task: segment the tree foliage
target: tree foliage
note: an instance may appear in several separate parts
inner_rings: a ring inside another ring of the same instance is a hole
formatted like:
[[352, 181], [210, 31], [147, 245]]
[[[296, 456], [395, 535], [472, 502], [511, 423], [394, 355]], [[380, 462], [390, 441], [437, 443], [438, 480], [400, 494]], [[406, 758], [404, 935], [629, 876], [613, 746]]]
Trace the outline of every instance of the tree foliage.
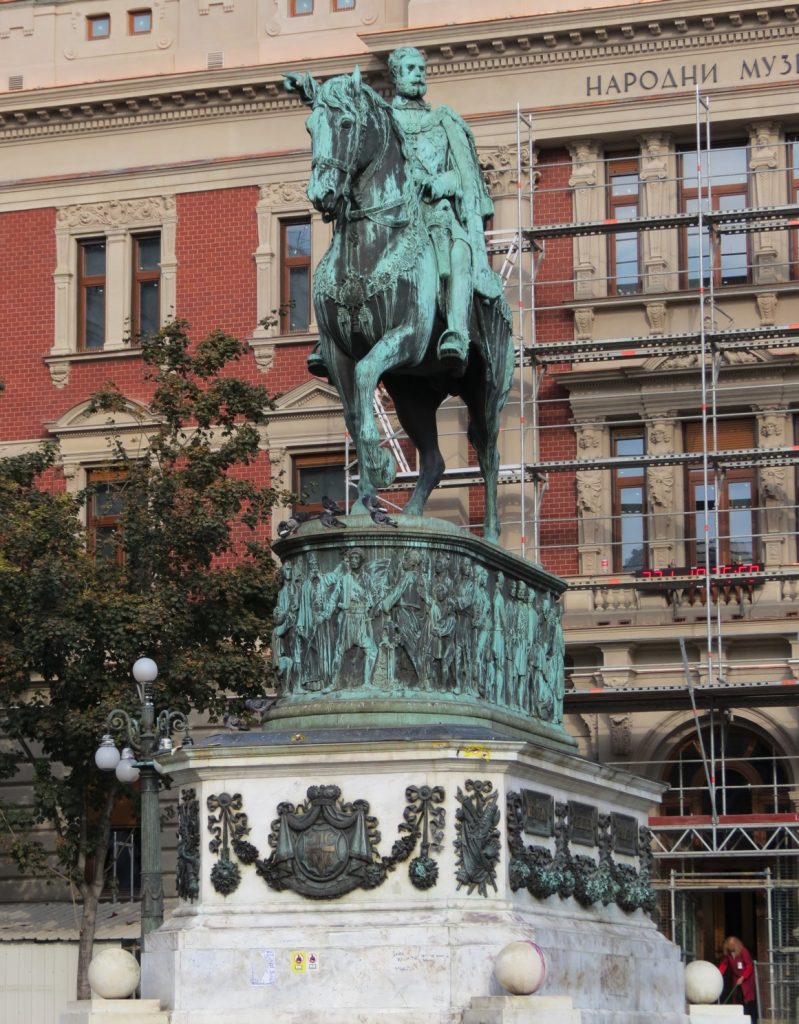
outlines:
[[[0, 768], [6, 777], [23, 770], [32, 783], [29, 803], [0, 809], [6, 850], [24, 873], [50, 871], [82, 895], [85, 909], [99, 898], [112, 803], [124, 786], [95, 768], [93, 756], [110, 710], [120, 707], [135, 715], [138, 703], [129, 669], [142, 654], [155, 658], [160, 670], [155, 689], [155, 707], [207, 713], [213, 720], [247, 697], [261, 696], [271, 684], [271, 667], [265, 655], [277, 583], [265, 524], [274, 502], [285, 497], [257, 480], [265, 478], [261, 428], [273, 403], [264, 388], [236, 377], [232, 365], [246, 352], [243, 343], [217, 330], [192, 348], [184, 321], [171, 321], [159, 335], [142, 343], [145, 378], [152, 388], [148, 422], [141, 422], [141, 444], [133, 451], [129, 434], [114, 436], [114, 418], [132, 408], [118, 388], [109, 384], [93, 397], [88, 413], [109, 413], [109, 461], [119, 472], [121, 558], [94, 558], [79, 515], [91, 492], [71, 497], [52, 485], [59, 451], [51, 444], [32, 454], [0, 460], [0, 683], [4, 695], [2, 728], [7, 738]], [[36, 827], [45, 826], [56, 834], [55, 850], [46, 850], [37, 838]], [[93, 935], [93, 919], [83, 922]]]

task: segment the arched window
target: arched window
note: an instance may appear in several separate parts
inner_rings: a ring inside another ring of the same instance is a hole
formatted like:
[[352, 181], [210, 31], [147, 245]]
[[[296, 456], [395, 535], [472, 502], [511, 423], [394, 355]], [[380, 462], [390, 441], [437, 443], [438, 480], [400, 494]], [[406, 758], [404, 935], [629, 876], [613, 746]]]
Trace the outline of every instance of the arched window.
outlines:
[[[791, 810], [789, 795], [790, 782], [783, 760], [773, 743], [745, 725], [729, 721], [718, 715], [711, 731], [709, 720], [702, 725], [702, 734], [706, 756], [709, 762], [713, 752], [714, 762], [711, 768], [715, 776], [717, 813], [724, 815], [772, 814]], [[667, 758], [662, 777], [670, 786], [664, 797], [662, 811], [666, 815], [711, 815], [711, 802], [698, 736], [693, 732], [676, 744]]]

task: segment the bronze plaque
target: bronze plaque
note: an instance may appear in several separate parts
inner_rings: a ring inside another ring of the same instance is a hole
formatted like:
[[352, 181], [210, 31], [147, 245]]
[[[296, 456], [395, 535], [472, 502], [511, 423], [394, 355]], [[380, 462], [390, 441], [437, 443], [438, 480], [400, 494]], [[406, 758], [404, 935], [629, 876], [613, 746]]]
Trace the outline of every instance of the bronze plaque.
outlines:
[[568, 805], [569, 839], [573, 842], [581, 845], [592, 846], [597, 846], [598, 812], [595, 806], [569, 800]]
[[554, 799], [551, 795], [526, 789], [521, 789], [521, 795], [523, 819], [523, 830], [525, 834], [548, 837], [554, 835]]
[[638, 821], [631, 816], [613, 812], [611, 816], [611, 825], [612, 847], [614, 852], [635, 856], [638, 852]]

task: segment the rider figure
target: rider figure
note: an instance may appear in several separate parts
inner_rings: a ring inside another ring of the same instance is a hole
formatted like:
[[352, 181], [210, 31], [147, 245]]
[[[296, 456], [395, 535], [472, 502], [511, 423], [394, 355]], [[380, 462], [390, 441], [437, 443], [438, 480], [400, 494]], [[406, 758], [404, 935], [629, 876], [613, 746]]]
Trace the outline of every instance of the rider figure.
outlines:
[[402, 47], [390, 53], [388, 62], [396, 93], [392, 106], [395, 120], [404, 134], [406, 156], [421, 197], [424, 220], [433, 242], [437, 263], [442, 305], [446, 311], [447, 328], [438, 340], [438, 356], [457, 376], [464, 372], [468, 355], [470, 310], [474, 294], [485, 300], [496, 299], [501, 291], [501, 281], [488, 262], [483, 223], [494, 211], [481, 174], [472, 133], [461, 117], [445, 104], [433, 110], [423, 99], [427, 89], [425, 57], [416, 48]]

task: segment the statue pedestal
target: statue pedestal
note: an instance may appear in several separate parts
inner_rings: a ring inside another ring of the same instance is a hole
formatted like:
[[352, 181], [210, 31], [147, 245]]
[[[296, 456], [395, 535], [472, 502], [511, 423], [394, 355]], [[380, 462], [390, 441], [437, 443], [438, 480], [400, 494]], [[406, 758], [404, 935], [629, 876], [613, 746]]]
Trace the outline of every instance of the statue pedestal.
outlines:
[[582, 1024], [581, 1011], [574, 1009], [572, 998], [565, 996], [531, 996], [480, 997], [473, 999], [470, 1005], [463, 1013], [463, 1024]]
[[285, 1024], [460, 1024], [473, 998], [502, 996], [492, 972], [497, 953], [512, 940], [531, 939], [543, 948], [549, 965], [543, 996], [569, 996], [585, 1024], [684, 1024], [682, 968], [678, 949], [661, 936], [644, 910], [623, 911], [648, 897], [647, 858], [638, 852], [638, 829], [661, 787], [549, 746], [510, 738], [488, 728], [420, 725], [398, 729], [322, 729], [307, 733], [240, 733], [221, 735], [169, 757], [169, 770], [182, 795], [178, 876], [185, 893], [196, 883], [196, 902], [184, 901], [170, 922], [148, 936], [142, 963], [142, 992], [171, 1007], [171, 1024], [261, 1024], [266, 1018]]
[[751, 1020], [750, 1016], [745, 1014], [743, 1006], [739, 1004], [715, 1004], [713, 1005], [690, 1005], [689, 1010], [689, 1018], [690, 1024], [750, 1024]]
[[150, 999], [104, 999], [95, 996], [91, 999], [70, 1002], [59, 1017], [59, 1024], [169, 1024], [169, 1014], [162, 1010], [158, 1000]]
[[274, 545], [283, 562], [283, 580], [274, 616], [273, 652], [280, 677], [282, 697], [263, 727], [268, 731], [300, 731], [330, 727], [392, 727], [437, 724], [489, 728], [514, 738], [535, 739], [566, 751], [577, 745], [563, 728], [563, 640], [558, 599], [566, 584], [544, 570], [442, 520], [399, 515], [396, 527], [376, 526], [368, 515], [341, 516], [342, 528], [326, 528], [314, 521], [302, 525], [295, 536]]

